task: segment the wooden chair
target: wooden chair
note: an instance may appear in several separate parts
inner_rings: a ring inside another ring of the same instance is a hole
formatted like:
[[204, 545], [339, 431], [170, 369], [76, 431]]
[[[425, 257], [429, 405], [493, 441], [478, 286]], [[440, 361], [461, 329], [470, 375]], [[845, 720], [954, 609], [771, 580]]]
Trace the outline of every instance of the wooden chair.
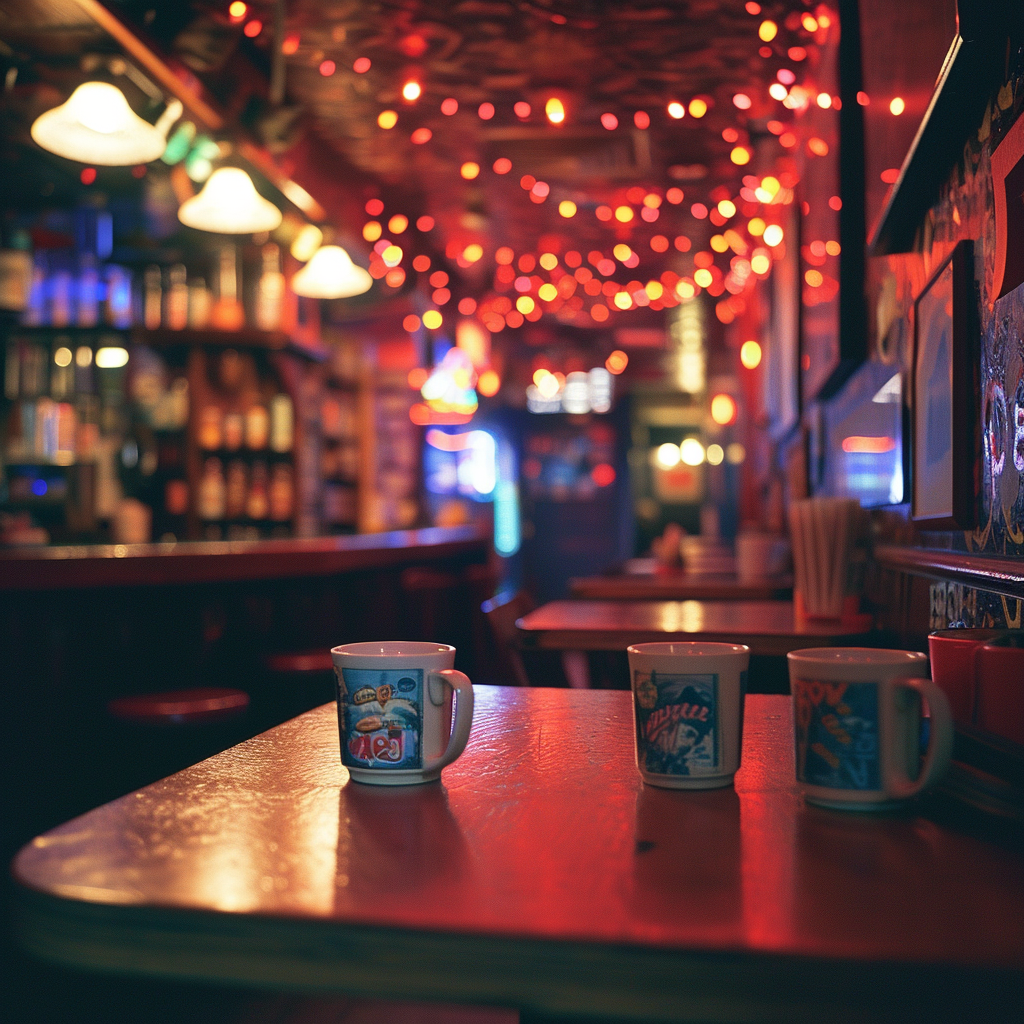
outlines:
[[580, 688], [590, 688], [587, 654], [581, 651], [556, 651], [524, 650], [515, 624], [517, 620], [535, 608], [537, 603], [525, 590], [500, 594], [482, 603], [481, 609], [491, 630], [497, 651], [501, 680], [508, 685], [525, 686], [550, 686]]

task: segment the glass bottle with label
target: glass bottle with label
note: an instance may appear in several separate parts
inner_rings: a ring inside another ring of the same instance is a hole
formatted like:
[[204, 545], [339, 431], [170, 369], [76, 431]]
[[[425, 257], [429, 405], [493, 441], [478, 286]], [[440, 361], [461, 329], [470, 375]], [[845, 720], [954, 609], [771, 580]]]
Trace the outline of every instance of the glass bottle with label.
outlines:
[[293, 404], [290, 396], [284, 393], [280, 393], [272, 397], [270, 404], [270, 449], [276, 453], [286, 453], [291, 451], [293, 447], [294, 429], [294, 417]]
[[188, 326], [189, 298], [186, 267], [181, 264], [174, 264], [168, 272], [168, 286], [165, 298], [164, 319], [165, 326], [173, 330], [183, 330]]
[[280, 268], [279, 248], [275, 243], [269, 243], [262, 248], [262, 269], [256, 290], [255, 309], [256, 326], [261, 330], [272, 331], [280, 328], [282, 316], [282, 305], [284, 297], [285, 280]]
[[143, 279], [143, 325], [148, 330], [155, 330], [160, 328], [162, 321], [162, 304], [163, 300], [162, 275], [159, 266], [151, 265], [146, 268]]
[[270, 518], [276, 522], [286, 522], [292, 518], [294, 507], [294, 484], [292, 467], [286, 463], [276, 463], [273, 468], [269, 493], [269, 506]]
[[246, 514], [250, 520], [264, 520], [268, 517], [269, 511], [268, 476], [267, 464], [260, 459], [253, 464], [250, 476], [250, 481], [246, 504]]
[[206, 459], [202, 477], [199, 483], [197, 499], [197, 510], [200, 518], [206, 521], [212, 521], [222, 519], [225, 513], [226, 499], [226, 485], [220, 459], [214, 457]]
[[223, 245], [218, 254], [216, 299], [211, 310], [210, 325], [217, 330], [240, 330], [245, 324], [244, 310], [238, 296], [240, 291], [236, 249], [234, 245]]

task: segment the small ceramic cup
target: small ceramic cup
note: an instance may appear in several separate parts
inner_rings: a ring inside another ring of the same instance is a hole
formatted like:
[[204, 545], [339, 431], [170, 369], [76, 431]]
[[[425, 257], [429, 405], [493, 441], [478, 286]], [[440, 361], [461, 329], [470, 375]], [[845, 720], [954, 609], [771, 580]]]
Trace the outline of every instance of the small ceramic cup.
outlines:
[[986, 731], [1024, 746], [1024, 632], [1016, 630], [992, 639], [978, 647], [974, 653], [977, 691], [974, 724]]
[[677, 789], [705, 789], [731, 785], [740, 763], [743, 706], [750, 649], [745, 645], [695, 642], [660, 642], [633, 645], [627, 649], [632, 685], [637, 766], [646, 784]]
[[980, 628], [952, 628], [933, 631], [928, 637], [931, 677], [947, 696], [955, 723], [963, 725], [972, 725], [977, 688], [975, 667], [976, 655], [981, 646], [1003, 635], [1003, 630]]
[[331, 649], [336, 678], [342, 763], [356, 782], [380, 785], [403, 785], [423, 783], [439, 779], [442, 768], [459, 758], [469, 740], [474, 706], [472, 683], [465, 674], [453, 669], [455, 648], [448, 645], [420, 642], [390, 641], [346, 644]]
[[[922, 653], [897, 650], [834, 647], [799, 650], [788, 654], [793, 705], [797, 779], [807, 802], [835, 808], [854, 810], [879, 810], [896, 806], [936, 782], [949, 766], [953, 743], [953, 726], [949, 704], [942, 690], [927, 676], [928, 658]], [[922, 697], [930, 709], [929, 737], [923, 764], [920, 757]]]

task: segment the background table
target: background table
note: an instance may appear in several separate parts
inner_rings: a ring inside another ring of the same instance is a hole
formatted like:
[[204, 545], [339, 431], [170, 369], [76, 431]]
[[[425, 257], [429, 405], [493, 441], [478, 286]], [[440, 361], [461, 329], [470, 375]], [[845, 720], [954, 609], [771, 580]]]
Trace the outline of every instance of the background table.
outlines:
[[399, 998], [458, 1000], [520, 1007], [533, 1012], [661, 1020], [875, 1021], [1012, 1019], [1024, 973], [1024, 862], [1020, 853], [914, 816], [874, 817], [804, 807], [794, 788], [790, 703], [786, 697], [748, 697], [743, 759], [734, 789], [682, 793], [643, 787], [633, 763], [630, 697], [628, 693], [479, 687], [476, 720], [468, 749], [436, 785], [387, 790], [351, 784], [339, 763], [335, 708], [326, 705], [179, 774], [82, 816], [32, 841], [15, 859], [21, 939], [34, 952], [81, 967]]
[[660, 567], [656, 560], [636, 558], [624, 563], [617, 569], [599, 575], [572, 578], [568, 587], [573, 598], [608, 600], [746, 600], [787, 599], [792, 597], [793, 582], [791, 577], [782, 577], [755, 583], [743, 583], [735, 575], [713, 576], [690, 573], [679, 567]]
[[849, 625], [811, 620], [797, 621], [792, 601], [709, 601], [565, 600], [549, 602], [516, 621], [524, 644], [553, 649], [624, 651], [630, 644], [674, 640], [698, 640], [747, 644], [754, 655], [782, 656], [792, 650], [809, 647], [862, 643], [871, 626], [869, 616]]

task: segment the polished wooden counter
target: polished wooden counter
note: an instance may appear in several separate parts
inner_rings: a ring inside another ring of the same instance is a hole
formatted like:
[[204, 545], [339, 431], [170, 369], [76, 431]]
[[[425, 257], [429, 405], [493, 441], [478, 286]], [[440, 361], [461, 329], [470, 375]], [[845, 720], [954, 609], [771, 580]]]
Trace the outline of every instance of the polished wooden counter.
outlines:
[[405, 562], [418, 553], [430, 559], [461, 555], [480, 548], [490, 535], [479, 527], [467, 526], [305, 539], [39, 547], [0, 550], [0, 592], [117, 586], [167, 585], [326, 576]]
[[645, 788], [635, 768], [629, 692], [477, 687], [477, 717], [466, 753], [435, 784], [391, 790], [353, 784], [339, 762], [336, 708], [327, 704], [159, 783], [131, 794], [39, 836], [13, 862], [20, 940], [39, 955], [79, 967], [130, 974], [240, 982], [287, 990], [342, 991], [379, 998], [468, 1001], [518, 1007], [530, 1012], [638, 1020], [865, 1021], [1012, 1020], [1024, 975], [1024, 859], [1020, 851], [941, 824], [921, 804], [887, 817], [805, 807], [794, 784], [791, 702], [786, 696], [748, 696], [741, 767], [732, 789], [686, 792]]

